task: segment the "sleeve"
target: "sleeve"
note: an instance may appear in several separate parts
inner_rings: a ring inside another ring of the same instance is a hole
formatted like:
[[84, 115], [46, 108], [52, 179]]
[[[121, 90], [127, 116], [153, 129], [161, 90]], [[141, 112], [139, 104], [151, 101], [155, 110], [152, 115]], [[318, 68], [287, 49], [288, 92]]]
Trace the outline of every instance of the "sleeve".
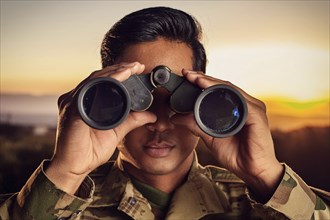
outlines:
[[250, 198], [253, 206], [257, 209], [259, 213], [262, 212], [268, 216], [272, 216], [275, 217], [281, 215], [285, 216], [289, 219], [330, 219], [330, 193], [325, 191], [309, 187], [290, 167], [284, 164], [285, 168], [285, 173], [282, 180], [275, 192], [271, 198], [266, 204], [262, 204], [258, 203], [252, 199], [252, 195]]
[[92, 198], [95, 188], [94, 183], [90, 177], [86, 177], [75, 195], [70, 195], [59, 189], [48, 179], [44, 171], [44, 166], [46, 166], [49, 161], [43, 161], [42, 163], [31, 176], [19, 193], [14, 194], [0, 205], [0, 219], [68, 219], [78, 215], [92, 202]]

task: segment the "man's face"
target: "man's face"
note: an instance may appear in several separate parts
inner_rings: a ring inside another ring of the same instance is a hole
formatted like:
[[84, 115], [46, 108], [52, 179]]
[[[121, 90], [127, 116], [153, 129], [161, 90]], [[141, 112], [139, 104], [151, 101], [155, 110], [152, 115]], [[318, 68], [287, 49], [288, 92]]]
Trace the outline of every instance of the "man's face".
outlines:
[[[130, 132], [125, 138], [124, 145], [120, 149], [123, 155], [123, 159], [133, 165], [133, 166], [146, 174], [159, 175], [172, 173], [181, 170], [189, 170], [193, 157], [193, 150], [196, 146], [199, 138], [193, 135], [186, 127], [175, 125], [169, 120], [175, 113], [169, 107], [168, 102], [170, 95], [164, 88], [157, 88], [153, 93], [154, 100], [152, 106], [148, 109], [158, 117], [155, 123], [145, 125]], [[193, 52], [186, 44], [177, 42], [160, 39], [153, 42], [142, 43], [130, 46], [124, 52], [116, 61], [117, 63], [122, 62], [131, 62], [138, 61], [146, 66], [144, 73], [149, 73], [155, 67], [159, 65], [166, 65], [175, 73], [181, 75], [182, 68], [193, 69]]]

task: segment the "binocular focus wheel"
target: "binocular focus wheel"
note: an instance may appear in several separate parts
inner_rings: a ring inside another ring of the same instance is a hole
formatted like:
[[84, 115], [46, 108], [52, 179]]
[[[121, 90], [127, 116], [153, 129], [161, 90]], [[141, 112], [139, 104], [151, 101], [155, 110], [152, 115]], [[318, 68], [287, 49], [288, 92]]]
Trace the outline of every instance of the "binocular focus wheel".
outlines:
[[90, 126], [96, 129], [105, 130], [114, 128], [123, 122], [127, 117], [130, 111], [130, 105], [131, 101], [129, 94], [127, 90], [122, 84], [122, 83], [112, 78], [100, 77], [92, 80], [85, 84], [81, 89], [79, 93], [77, 104], [78, 104], [78, 110], [83, 121]]
[[194, 116], [197, 123], [200, 128], [206, 133], [214, 137], [222, 138], [232, 136], [239, 132], [244, 125], [247, 117], [247, 105], [245, 100], [243, 96], [235, 89], [227, 85], [220, 84], [212, 86], [204, 90], [198, 97], [195, 103], [194, 110]]
[[149, 74], [133, 75], [123, 82], [121, 82], [109, 77], [102, 77], [93, 79], [88, 82], [80, 89], [77, 101], [77, 105], [80, 116], [85, 123], [94, 128], [104, 130], [114, 128], [123, 122], [127, 117], [130, 111], [145, 111], [151, 106], [153, 99], [152, 93], [155, 88], [160, 87], [167, 89], [171, 94], [169, 106], [177, 113], [186, 113], [194, 111], [195, 120], [199, 127], [206, 133], [214, 137], [226, 137], [234, 135], [244, 126], [247, 116], [247, 105], [245, 100], [241, 93], [231, 86], [225, 85], [216, 85], [203, 90], [182, 77], [170, 72], [170, 69], [164, 66], [158, 66]]

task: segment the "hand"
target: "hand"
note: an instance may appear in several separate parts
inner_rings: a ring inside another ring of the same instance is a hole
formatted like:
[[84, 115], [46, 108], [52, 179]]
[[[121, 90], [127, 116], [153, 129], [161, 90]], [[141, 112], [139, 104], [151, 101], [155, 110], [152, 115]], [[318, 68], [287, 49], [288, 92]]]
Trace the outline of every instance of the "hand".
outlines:
[[128, 79], [133, 74], [139, 74], [143, 72], [145, 67], [136, 61], [135, 63], [123, 63], [110, 66], [98, 71], [94, 72], [71, 91], [61, 96], [58, 101], [59, 113], [59, 118], [57, 132], [57, 138], [55, 151], [51, 162], [46, 171], [46, 175], [60, 188], [65, 191], [72, 194], [76, 191], [86, 175], [96, 168], [109, 160], [118, 145], [127, 133], [134, 129], [147, 123], [151, 123], [156, 120], [156, 116], [149, 112], [131, 112], [126, 120], [114, 129], [106, 130], [97, 130], [90, 127], [83, 122], [78, 114], [77, 105], [77, 96], [81, 87], [89, 80], [98, 77], [111, 77], [121, 81]]
[[215, 138], [208, 135], [200, 129], [191, 115], [187, 116], [177, 116], [173, 119], [173, 123], [184, 125], [188, 126], [193, 133], [201, 137], [208, 148], [212, 151], [220, 165], [234, 173], [238, 176], [263, 200], [267, 200], [274, 192], [279, 183], [283, 174], [283, 167], [276, 158], [274, 150], [274, 146], [266, 114], [266, 107], [264, 103], [254, 98], [229, 82], [224, 81], [211, 77], [199, 72], [184, 70], [182, 72], [189, 82], [196, 84], [202, 88], [207, 88], [213, 85], [220, 84], [227, 84], [237, 89], [246, 98], [248, 109], [248, 114], [246, 123], [241, 131], [234, 136], [225, 138]]

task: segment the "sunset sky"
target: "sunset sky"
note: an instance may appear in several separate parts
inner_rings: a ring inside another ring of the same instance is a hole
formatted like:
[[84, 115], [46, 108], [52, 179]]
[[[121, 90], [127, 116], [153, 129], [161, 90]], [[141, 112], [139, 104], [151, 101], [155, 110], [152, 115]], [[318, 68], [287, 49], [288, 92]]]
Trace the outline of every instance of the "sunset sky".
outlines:
[[169, 6], [184, 10], [196, 17], [202, 25], [204, 32], [203, 40], [208, 54], [208, 74], [231, 82], [242, 88], [250, 94], [259, 98], [269, 100], [285, 100], [309, 103], [317, 103], [322, 102], [329, 108], [329, 1], [1, 1], [1, 93], [21, 93], [39, 95], [52, 94], [59, 95], [73, 88], [93, 71], [100, 68], [100, 44], [104, 35], [114, 23], [128, 13], [142, 8], [154, 6]]

